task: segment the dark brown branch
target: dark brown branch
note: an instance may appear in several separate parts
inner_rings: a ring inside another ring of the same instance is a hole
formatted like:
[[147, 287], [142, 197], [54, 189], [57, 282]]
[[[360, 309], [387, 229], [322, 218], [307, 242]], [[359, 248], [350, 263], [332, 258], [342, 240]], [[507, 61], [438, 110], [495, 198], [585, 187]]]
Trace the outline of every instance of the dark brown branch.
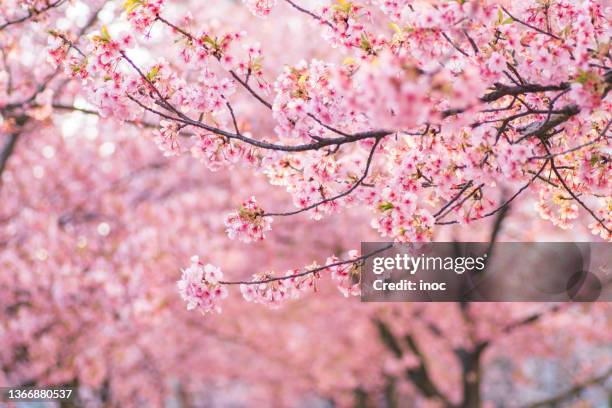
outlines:
[[270, 216], [289, 216], [298, 214], [315, 208], [326, 203], [334, 201], [346, 196], [353, 192], [357, 187], [361, 185], [368, 175], [375, 152], [381, 138], [376, 138], [375, 142], [370, 152], [367, 160], [365, 169], [362, 176], [347, 190], [341, 193], [331, 197], [322, 200], [306, 207], [294, 211], [282, 213], [266, 213], [261, 216], [267, 217]]
[[535, 26], [521, 20], [520, 20], [511, 14], [510, 13], [505, 7], [501, 6], [501, 9], [511, 18], [515, 21], [542, 34], [546, 35], [558, 40], [562, 40], [560, 37], [550, 32], [541, 29]]
[[469, 54], [461, 49], [458, 45], [454, 43], [450, 37], [444, 32], [442, 30], [441, 34], [443, 37], [452, 47], [463, 55], [467, 57], [469, 57]]
[[50, 3], [41, 9], [39, 10], [33, 8], [29, 9], [27, 14], [21, 17], [14, 20], [10, 20], [0, 25], [0, 31], [1, 31], [12, 25], [20, 24], [27, 21], [32, 18], [62, 5], [67, 0], [59, 0]]
[[219, 281], [220, 284], [227, 285], [256, 285], [289, 279], [300, 277], [320, 272], [332, 267], [350, 264], [356, 264], [361, 263], [370, 257], [390, 249], [394, 245], [390, 244], [357, 258], [343, 261], [340, 261], [323, 266], [312, 269], [308, 269], [302, 272], [293, 275], [273, 277], [255, 281]]
[[[480, 189], [485, 185], [481, 183], [481, 184], [477, 186], [466, 196], [453, 206], [437, 217], [436, 219], [441, 219], [445, 217], [450, 213], [456, 209], [461, 207], [465, 202], [479, 192], [481, 190]], [[436, 224], [443, 225], [444, 225], [444, 223], [440, 223], [436, 221]]]
[[[502, 210], [507, 206], [515, 199], [534, 182], [545, 168], [548, 163], [547, 160], [544, 164], [534, 176], [512, 196], [500, 206], [494, 210], [486, 214], [481, 217], [476, 217], [471, 219], [470, 221], [474, 221], [486, 218], [491, 216]], [[436, 221], [436, 225], [446, 225], [455, 224], [459, 222], [455, 220], [456, 221], [449, 221], [445, 222], [441, 221]]]
[[612, 376], [612, 367], [600, 375], [586, 380], [557, 395], [541, 401], [533, 403], [528, 405], [527, 408], [533, 408], [552, 407], [557, 405], [562, 402], [578, 395], [586, 388], [595, 385], [603, 383]]
[[518, 86], [510, 86], [502, 84], [496, 84], [495, 86], [496, 90], [480, 98], [482, 102], [493, 102], [505, 96], [516, 96], [528, 93], [535, 93], [551, 91], [562, 91], [570, 88], [570, 83], [564, 82], [557, 85], [526, 84]]
[[612, 124], [612, 120], [611, 119], [600, 133], [598, 137], [590, 141], [566, 150], [559, 152], [551, 154], [540, 156], [534, 156], [529, 158], [529, 160], [549, 159], [555, 157], [561, 156], [577, 151], [594, 144], [605, 138], [606, 138], [606, 134]]
[[[432, 381], [425, 363], [425, 357], [410, 334], [404, 337], [406, 344], [410, 350], [418, 359], [419, 363], [417, 367], [409, 368], [405, 371], [405, 375], [424, 396], [428, 398], [436, 398], [443, 402], [445, 406], [449, 407], [453, 406], [448, 399], [438, 388]], [[379, 319], [374, 319], [374, 323], [378, 331], [380, 337], [383, 343], [392, 353], [398, 359], [402, 359], [404, 352], [397, 338], [393, 333], [388, 325], [383, 321]]]
[[15, 148], [17, 142], [21, 132], [17, 130], [9, 135], [8, 139], [3, 148], [0, 152], [0, 188], [2, 185], [2, 176], [7, 164], [9, 158], [13, 152]]
[[230, 113], [232, 120], [233, 124], [236, 134], [241, 134], [239, 128], [234, 111], [230, 103], [226, 101], [226, 105]]
[[328, 21], [324, 19], [320, 16], [298, 5], [294, 2], [290, 0], [284, 0], [290, 5], [297, 10], [308, 15], [324, 24], [328, 25], [331, 29], [334, 26]]
[[268, 109], [272, 109], [272, 105], [261, 97], [258, 93], [254, 91], [250, 85], [245, 81], [240, 78], [235, 71], [231, 70], [227, 71], [230, 73], [233, 78], [237, 81], [255, 98], [262, 104], [268, 108]]
[[462, 31], [464, 35], [465, 35], [473, 49], [475, 54], [477, 54], [479, 53], [479, 49], [476, 43], [472, 37], [471, 37], [466, 29], [463, 29]]
[[441, 214], [450, 206], [457, 200], [461, 197], [461, 196], [468, 188], [472, 186], [473, 182], [471, 179], [469, 182], [465, 183], [464, 187], [452, 198], [438, 211], [433, 215], [436, 218]]
[[535, 313], [525, 318], [521, 319], [506, 326], [500, 332], [504, 334], [509, 334], [517, 329], [530, 325], [542, 319], [550, 314], [556, 313], [562, 309], [561, 305], [556, 305], [545, 311], [536, 313]]

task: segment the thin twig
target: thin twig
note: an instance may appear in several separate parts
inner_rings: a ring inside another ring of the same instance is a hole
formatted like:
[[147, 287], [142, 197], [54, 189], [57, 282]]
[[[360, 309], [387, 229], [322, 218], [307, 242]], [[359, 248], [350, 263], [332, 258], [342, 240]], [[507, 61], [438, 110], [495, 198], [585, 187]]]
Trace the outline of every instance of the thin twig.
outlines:
[[360, 185], [361, 185], [368, 175], [371, 164], [377, 147], [381, 139], [382, 138], [376, 138], [375, 142], [372, 148], [368, 157], [365, 169], [363, 175], [347, 190], [335, 196], [324, 199], [318, 202], [303, 208], [294, 211], [282, 213], [266, 213], [261, 216], [267, 217], [272, 216], [289, 216], [298, 214], [315, 208], [326, 203], [334, 201], [348, 195], [353, 191]]
[[316, 273], [332, 267], [350, 264], [360, 263], [372, 256], [385, 251], [393, 247], [393, 244], [390, 244], [354, 259], [342, 261], [340, 261], [323, 266], [312, 269], [306, 270], [297, 274], [285, 276], [272, 277], [260, 280], [252, 281], [219, 281], [220, 284], [227, 285], [256, 285], [300, 277], [307, 275]]

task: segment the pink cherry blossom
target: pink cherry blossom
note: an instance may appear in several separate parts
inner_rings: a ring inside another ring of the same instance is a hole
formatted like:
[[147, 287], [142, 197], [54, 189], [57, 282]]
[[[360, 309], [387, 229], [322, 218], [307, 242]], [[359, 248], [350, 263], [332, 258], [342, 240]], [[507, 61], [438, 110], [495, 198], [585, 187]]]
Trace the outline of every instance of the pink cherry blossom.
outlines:
[[264, 212], [258, 205], [254, 196], [245, 201], [238, 211], [228, 214], [225, 219], [226, 232], [231, 240], [237, 238], [243, 242], [248, 243], [265, 239], [265, 233], [271, 230], [271, 218], [264, 216]]
[[187, 304], [187, 309], [190, 310], [198, 308], [204, 313], [206, 313], [214, 310], [220, 312], [219, 301], [227, 297], [227, 289], [218, 282], [223, 278], [223, 274], [219, 268], [209, 264], [205, 265], [199, 261], [199, 257], [195, 256], [191, 258], [191, 265], [182, 271], [182, 277], [177, 283], [180, 295]]

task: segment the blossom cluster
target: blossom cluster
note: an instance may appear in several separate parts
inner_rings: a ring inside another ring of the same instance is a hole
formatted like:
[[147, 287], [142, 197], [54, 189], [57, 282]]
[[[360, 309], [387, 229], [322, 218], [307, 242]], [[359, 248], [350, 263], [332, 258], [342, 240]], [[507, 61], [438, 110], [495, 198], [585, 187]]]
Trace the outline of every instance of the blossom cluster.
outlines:
[[321, 16], [331, 25], [326, 27], [323, 36], [334, 46], [342, 45], [348, 48], [355, 47], [359, 48], [362, 47], [368, 51], [366, 48], [369, 47], [364, 21], [370, 19], [371, 15], [369, 11], [357, 3], [346, 0], [340, 0], [329, 5], [324, 5], [321, 9]]
[[166, 120], [162, 120], [160, 123], [160, 129], [155, 131], [155, 142], [161, 151], [164, 152], [164, 156], [176, 156], [180, 154], [180, 145], [178, 140], [179, 134], [179, 125], [175, 122]]
[[223, 299], [227, 297], [227, 289], [220, 282], [223, 278], [223, 274], [219, 267], [209, 264], [203, 264], [197, 256], [191, 257], [191, 265], [182, 271], [182, 277], [177, 283], [178, 289], [182, 298], [187, 304], [187, 310], [199, 309], [204, 313], [212, 311], [216, 311], [220, 312], [219, 302]]
[[339, 290], [345, 297], [354, 296], [361, 296], [361, 290], [360, 284], [361, 280], [361, 271], [360, 266], [356, 260], [359, 258], [359, 254], [357, 250], [350, 250], [348, 253], [348, 260], [352, 260], [356, 262], [339, 264], [340, 261], [338, 257], [334, 256], [328, 258], [326, 262], [327, 268], [331, 273], [331, 277], [336, 283]]
[[235, 212], [228, 214], [225, 219], [226, 232], [231, 240], [237, 238], [241, 241], [247, 243], [263, 240], [266, 232], [271, 230], [271, 225], [272, 219], [264, 215], [264, 211], [257, 203], [255, 197], [250, 197], [247, 201], [243, 202], [239, 210]]
[[[284, 277], [277, 278], [273, 273], [257, 273], [252, 276], [252, 282], [262, 282], [256, 283], [240, 284], [240, 290], [242, 295], [246, 301], [265, 305], [274, 308], [279, 307], [283, 301], [293, 299], [298, 299], [305, 293], [309, 291], [316, 291], [316, 283], [320, 276], [320, 272], [310, 273], [305, 275], [298, 269], [288, 270]], [[316, 264], [310, 267], [315, 268]]]
[[276, 94], [273, 105], [273, 117], [277, 121], [276, 134], [284, 138], [297, 138], [305, 141], [310, 140], [314, 137], [322, 137], [328, 134], [329, 130], [322, 124], [332, 124], [336, 128], [342, 129], [344, 125], [350, 125], [358, 120], [352, 112], [347, 112], [347, 108], [333, 80], [334, 73], [336, 69], [336, 65], [316, 60], [310, 62], [302, 61], [293, 66], [287, 66], [274, 83], [274, 90]]
[[255, 149], [249, 148], [241, 144], [231, 142], [222, 136], [197, 131], [193, 138], [195, 142], [191, 149], [192, 157], [199, 159], [210, 171], [217, 171], [223, 167], [227, 167], [236, 164], [255, 164], [259, 160]]
[[378, 216], [372, 220], [372, 225], [383, 237], [387, 236], [391, 237], [400, 242], [420, 242], [432, 240], [435, 220], [431, 212], [424, 208], [418, 208], [416, 194], [408, 193], [399, 194], [389, 188], [385, 188], [382, 193], [376, 207], [378, 212]]
[[165, 0], [126, 0], [124, 6], [127, 16], [127, 18], [131, 25], [139, 32], [144, 33], [155, 21], [164, 6]]
[[243, 0], [243, 2], [251, 12], [255, 15], [259, 17], [264, 17], [268, 16], [274, 7], [276, 6], [277, 0]]
[[[276, 275], [272, 272], [265, 272], [253, 274], [250, 282], [240, 283], [240, 292], [246, 301], [260, 304], [273, 308], [278, 308], [284, 301], [299, 299], [307, 292], [317, 292], [317, 283], [323, 275], [328, 273], [342, 294], [346, 297], [360, 295], [361, 269], [359, 254], [357, 250], [350, 250], [346, 260], [342, 261], [336, 256], [329, 257], [323, 267], [315, 263], [307, 266], [302, 270], [298, 269], [291, 269], [281, 276]], [[214, 303], [227, 296], [227, 292], [222, 282], [223, 275], [219, 268], [209, 264], [205, 265], [199, 261], [198, 257], [194, 256], [190, 267], [184, 270], [182, 278], [178, 283], [179, 291], [189, 310], [199, 307], [205, 312], [212, 310], [218, 306]]]

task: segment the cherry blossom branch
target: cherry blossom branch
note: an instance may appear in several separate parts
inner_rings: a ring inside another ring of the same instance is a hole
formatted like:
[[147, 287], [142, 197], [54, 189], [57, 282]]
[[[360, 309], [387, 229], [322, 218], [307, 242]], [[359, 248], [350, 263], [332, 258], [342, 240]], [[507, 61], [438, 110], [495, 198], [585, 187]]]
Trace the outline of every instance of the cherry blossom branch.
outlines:
[[[290, 146], [263, 142], [217, 128], [206, 124], [200, 121], [191, 119], [168, 103], [152, 82], [127, 55], [124, 51], [120, 51], [123, 58], [137, 71], [139, 75], [154, 91], [160, 99], [156, 102], [163, 107], [177, 114], [178, 118], [163, 114], [150, 108], [146, 109], [168, 119], [204, 129], [213, 133], [232, 139], [240, 140], [248, 144], [265, 149], [292, 152], [298, 152], [314, 150], [329, 146], [337, 146], [369, 138], [375, 138], [379, 136], [386, 136], [396, 132], [389, 130], [376, 130], [358, 133], [351, 135], [342, 133], [343, 137], [321, 139], [309, 144]], [[508, 95], [516, 96], [522, 93], [541, 92], [552, 90], [566, 89], [570, 84], [563, 84], [556, 86], [544, 86], [532, 84], [513, 87], [509, 87], [502, 84], [496, 84], [497, 90], [482, 97], [482, 101], [491, 102]], [[158, 15], [157, 19], [194, 41], [196, 40], [191, 34]], [[141, 107], [145, 108], [144, 104], [138, 103]], [[129, 94], [130, 99], [135, 100]], [[336, 133], [340, 131], [333, 129]]]
[[[37, 96], [46, 90], [51, 81], [57, 77], [62, 71], [61, 67], [58, 67], [41, 82], [30, 96], [23, 100], [5, 105], [0, 108], [0, 112], [6, 112], [21, 108], [33, 102]], [[103, 5], [95, 11], [87, 22], [78, 32], [78, 37], [80, 37], [87, 32], [87, 30], [93, 26], [97, 20], [99, 12], [102, 10]], [[65, 36], [61, 36], [60, 39], [68, 44], [69, 50], [72, 49], [76, 50], [79, 54], [83, 55], [83, 53], [72, 41], [68, 40]]]
[[245, 81], [241, 79], [237, 73], [233, 70], [229, 70], [228, 72], [230, 73], [233, 78], [237, 81], [256, 99], [262, 104], [269, 109], [272, 109], [272, 105], [264, 99], [258, 93], [254, 91], [250, 85]]
[[516, 144], [517, 143], [527, 138], [534, 136], [540, 138], [544, 137], [549, 131], [554, 129], [554, 128], [570, 119], [573, 116], [577, 115], [580, 111], [579, 107], [575, 105], [569, 105], [559, 112], [560, 114], [554, 118], [550, 119], [550, 112], [548, 118], [541, 124], [539, 128], [529, 132], [517, 140]]
[[367, 177], [369, 172], [370, 168], [376, 149], [382, 137], [377, 137], [372, 147], [367, 160], [365, 169], [362, 176], [347, 190], [341, 193], [331, 197], [327, 198], [308, 206], [295, 211], [280, 213], [264, 213], [262, 217], [277, 216], [289, 216], [298, 214], [315, 208], [326, 203], [334, 201], [346, 196], [350, 194], [358, 187], [362, 184]]
[[385, 251], [393, 247], [392, 243], [366, 254], [353, 259], [331, 263], [324, 266], [306, 270], [296, 274], [284, 276], [272, 277], [264, 279], [252, 281], [219, 281], [219, 284], [226, 285], [256, 285], [300, 277], [323, 271], [332, 267], [350, 264], [358, 264], [377, 254]]
[[234, 111], [230, 103], [226, 101], [226, 105], [230, 113], [234, 127], [236, 134], [241, 134], [239, 128]]
[[480, 51], [474, 39], [471, 37], [466, 29], [462, 29], [463, 34], [465, 35], [469, 42], [472, 47], [474, 54], [478, 54]]
[[324, 147], [341, 145], [371, 138], [378, 139], [396, 132], [389, 130], [374, 130], [356, 133], [340, 137], [319, 139], [316, 142], [298, 145], [283, 145], [265, 142], [250, 138], [237, 133], [233, 133], [207, 124], [199, 120], [195, 120], [189, 117], [171, 105], [163, 96], [154, 84], [142, 71], [127, 55], [124, 51], [121, 51], [122, 58], [127, 61], [145, 82], [152, 88], [154, 92], [160, 99], [155, 102], [162, 107], [176, 114], [178, 116], [173, 116], [156, 110], [144, 104], [131, 95], [125, 94], [128, 98], [136, 103], [144, 109], [169, 120], [181, 123], [206, 130], [212, 133], [231, 139], [236, 139], [251, 145], [265, 149], [292, 152], [300, 152], [314, 150], [318, 150]]
[[[595, 213], [595, 212], [588, 207], [570, 188], [567, 184], [565, 180], [560, 173], [558, 168], [555, 162], [553, 157], [551, 157], [550, 161], [552, 169], [556, 176], [563, 187], [570, 195], [577, 202], [608, 232], [612, 232], [612, 230], [606, 225], [604, 220], [600, 219]], [[545, 142], [543, 142], [542, 145], [546, 151], [549, 156], [552, 154]]]
[[[480, 217], [471, 218], [470, 221], [475, 221], [489, 217], [497, 213], [509, 205], [513, 201], [535, 181], [546, 167], [548, 163], [548, 159], [544, 164], [532, 178], [523, 186], [518, 190], [506, 201], [502, 205]], [[447, 225], [456, 224], [460, 222], [458, 220], [444, 222], [440, 221], [436, 221], [436, 225]], [[444, 216], [448, 214], [448, 211]]]
[[[248, 78], [244, 81], [233, 69], [228, 69], [227, 72], [245, 89], [257, 100], [268, 109], [272, 110], [272, 104], [267, 101], [252, 88], [248, 83]], [[194, 44], [198, 43], [197, 39], [190, 33], [184, 29], [169, 21], [160, 15], [156, 15], [156, 19], [174, 30], [190, 40]], [[320, 125], [333, 132], [342, 136], [348, 136], [348, 134], [337, 129], [323, 122], [311, 113], [306, 114]], [[214, 53], [211, 54], [219, 61], [221, 60], [221, 56]], [[207, 48], [204, 43], [200, 46]], [[299, 6], [293, 5], [299, 9]]]
[[[563, 82], [557, 85], [522, 84], [512, 86], [500, 83], [495, 83], [493, 87], [494, 90], [486, 94], [479, 98], [480, 102], [485, 103], [494, 102], [506, 96], [512, 96], [518, 99], [519, 96], [532, 93], [537, 93], [553, 91], [564, 91], [570, 89], [571, 84], [567, 82]], [[441, 111], [441, 116], [443, 119], [463, 113], [470, 108], [460, 108]], [[514, 101], [508, 106], [503, 108], [489, 109], [482, 110], [483, 113], [494, 112], [508, 109], [513, 106]], [[529, 108], [527, 112], [535, 113], [548, 113], [548, 111], [537, 112]], [[477, 122], [472, 124], [473, 128], [487, 122]], [[612, 84], [612, 77], [611, 80], [607, 82]], [[498, 119], [495, 121], [500, 121], [504, 119]]]
[[465, 183], [464, 187], [460, 188], [462, 189], [438, 211], [434, 214], [434, 218], [439, 216], [450, 206], [457, 200], [458, 200], [465, 191], [472, 186], [473, 182], [473, 181], [470, 180], [469, 182]]
[[308, 15], [324, 24], [328, 25], [331, 28], [333, 28], [333, 24], [322, 17], [318, 15], [313, 12], [306, 9], [298, 5], [294, 2], [291, 0], [284, 0], [290, 5], [297, 10], [303, 13]]
[[514, 16], [503, 6], [501, 6], [501, 9], [511, 18], [515, 21], [542, 34], [546, 35], [558, 40], [562, 40], [562, 38], [550, 32], [548, 32], [528, 23], [519, 19]]
[[157, 87], [153, 84], [152, 80], [143, 73], [140, 69], [127, 55], [122, 49], [120, 53], [124, 60], [130, 65], [149, 86], [158, 97], [159, 99], [156, 101], [158, 105], [166, 109], [179, 115], [182, 113], [172, 106], [161, 93]]
[[517, 96], [529, 93], [536, 93], [552, 91], [562, 91], [570, 88], [571, 84], [567, 82], [563, 82], [557, 85], [521, 84], [523, 85], [510, 86], [499, 83], [494, 84], [495, 91], [487, 94], [479, 99], [483, 102], [493, 102], [505, 96]]
[[[479, 192], [484, 185], [485, 184], [481, 184], [477, 186], [470, 192], [470, 193], [455, 205], [451, 208], [437, 217], [436, 216], [436, 220], [441, 219], [445, 217], [449, 214], [456, 209], [461, 208], [464, 203], [469, 199]], [[436, 224], [441, 225], [445, 225], [442, 223], [438, 223], [437, 220]]]
[[25, 22], [33, 17], [44, 13], [52, 9], [56, 8], [60, 6], [68, 0], [59, 0], [49, 3], [48, 5], [39, 10], [32, 8], [29, 9], [27, 14], [22, 17], [18, 18], [14, 20], [10, 20], [0, 25], [0, 31], [1, 31], [12, 25], [16, 25]]
[[590, 141], [566, 150], [548, 155], [536, 156], [530, 157], [529, 160], [549, 159], [555, 157], [562, 156], [571, 153], [575, 152], [584, 148], [592, 145], [607, 137], [606, 134], [612, 124], [612, 120], [609, 120], [605, 127], [600, 133], [598, 137]]
[[[229, 69], [228, 71], [232, 77], [256, 99], [262, 104], [269, 109], [272, 109], [272, 105], [260, 96], [246, 81], [241, 79], [239, 75], [233, 70]], [[174, 30], [187, 38], [195, 44], [199, 43], [197, 40], [192, 34], [167, 20], [160, 15], [156, 15], [156, 19]], [[213, 53], [211, 54], [219, 61], [221, 60], [220, 56]], [[204, 47], [206, 45], [201, 45]]]
[[[6, 163], [14, 151], [18, 139], [21, 133], [21, 129], [27, 124], [31, 117], [20, 115], [13, 118], [18, 126], [20, 127], [11, 134], [0, 155], [0, 187], [2, 183], [2, 175], [6, 167]], [[16, 104], [10, 104], [3, 106], [0, 110], [0, 112], [9, 112], [13, 110], [24, 106], [34, 101], [39, 94], [44, 91], [51, 82], [62, 70], [58, 67], [55, 71], [48, 76], [37, 88], [33, 94], [25, 100]], [[96, 21], [101, 8], [99, 8], [79, 31], [79, 36], [83, 35]], [[53, 7], [49, 7], [49, 9], [60, 5], [65, 0], [60, 0], [55, 3]], [[1, 32], [2, 27], [0, 27]]]
[[459, 52], [466, 57], [469, 57], [469, 54], [463, 50], [456, 44], [453, 41], [446, 33], [442, 31], [441, 34], [446, 41], [450, 44], [451, 44], [453, 48], [454, 48]]

